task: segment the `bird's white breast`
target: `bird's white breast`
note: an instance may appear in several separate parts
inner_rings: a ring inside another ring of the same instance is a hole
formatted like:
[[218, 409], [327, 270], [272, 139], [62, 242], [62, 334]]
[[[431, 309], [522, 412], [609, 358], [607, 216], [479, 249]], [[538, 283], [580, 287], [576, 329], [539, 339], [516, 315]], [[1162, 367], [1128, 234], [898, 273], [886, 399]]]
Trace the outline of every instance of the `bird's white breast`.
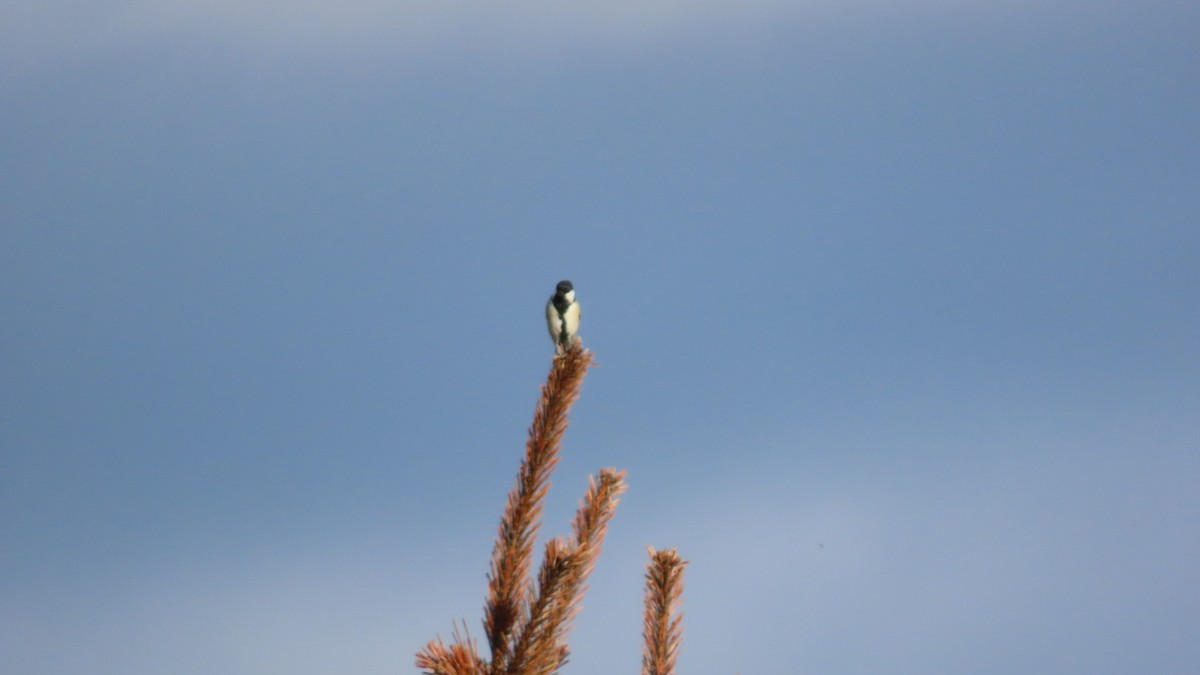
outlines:
[[568, 298], [572, 301], [564, 313], [563, 318], [566, 325], [566, 330], [569, 335], [573, 337], [578, 331], [580, 322], [581, 310], [580, 305], [574, 301], [574, 295], [573, 291], [568, 294]]

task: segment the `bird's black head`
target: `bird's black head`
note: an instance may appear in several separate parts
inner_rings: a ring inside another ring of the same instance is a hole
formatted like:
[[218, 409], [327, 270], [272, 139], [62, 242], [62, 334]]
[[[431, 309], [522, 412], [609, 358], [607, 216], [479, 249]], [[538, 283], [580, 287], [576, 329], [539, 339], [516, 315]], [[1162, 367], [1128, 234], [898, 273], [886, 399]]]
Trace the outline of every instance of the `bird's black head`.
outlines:
[[569, 292], [573, 290], [573, 285], [571, 281], [567, 280], [562, 280], [557, 284], [556, 289], [556, 294], [560, 295], [564, 295]]

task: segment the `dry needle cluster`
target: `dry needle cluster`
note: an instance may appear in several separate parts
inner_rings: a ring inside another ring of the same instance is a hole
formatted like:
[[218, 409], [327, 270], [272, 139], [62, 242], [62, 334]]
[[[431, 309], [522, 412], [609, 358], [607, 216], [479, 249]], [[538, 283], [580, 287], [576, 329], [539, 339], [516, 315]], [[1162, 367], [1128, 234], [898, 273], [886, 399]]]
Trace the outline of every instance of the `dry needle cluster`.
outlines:
[[[515, 486], [508, 496], [489, 568], [484, 624], [490, 658], [481, 655], [473, 638], [456, 629], [451, 644], [435, 638], [417, 654], [416, 665], [431, 675], [547, 675], [558, 672], [569, 656], [566, 638], [585, 591], [587, 579], [599, 555], [608, 524], [626, 487], [624, 471], [606, 467], [589, 479], [589, 487], [573, 520], [571, 536], [548, 540], [535, 581], [532, 574], [533, 554], [551, 474], [557, 463], [570, 408], [578, 397], [585, 374], [594, 357], [578, 340], [556, 355], [538, 403]], [[672, 675], [681, 633], [681, 621], [677, 611], [682, 591], [683, 562], [674, 550], [656, 551], [651, 548], [646, 581], [645, 641], [642, 675]]]

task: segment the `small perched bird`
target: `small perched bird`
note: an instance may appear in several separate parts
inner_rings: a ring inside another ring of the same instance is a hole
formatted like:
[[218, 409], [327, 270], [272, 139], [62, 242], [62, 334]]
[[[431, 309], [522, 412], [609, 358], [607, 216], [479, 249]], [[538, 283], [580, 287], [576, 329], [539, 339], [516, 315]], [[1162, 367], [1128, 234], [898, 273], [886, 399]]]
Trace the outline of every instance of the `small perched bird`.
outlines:
[[569, 345], [578, 332], [581, 313], [580, 304], [576, 301], [573, 284], [566, 279], [557, 284], [556, 291], [549, 300], [546, 307], [547, 326], [552, 339], [555, 343], [557, 350], [562, 351]]

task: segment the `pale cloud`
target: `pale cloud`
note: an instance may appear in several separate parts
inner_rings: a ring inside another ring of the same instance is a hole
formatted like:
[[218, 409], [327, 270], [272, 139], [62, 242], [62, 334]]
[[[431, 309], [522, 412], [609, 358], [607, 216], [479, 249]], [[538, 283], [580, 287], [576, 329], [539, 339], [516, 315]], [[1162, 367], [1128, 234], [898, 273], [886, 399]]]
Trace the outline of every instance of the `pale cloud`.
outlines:
[[603, 3], [557, 3], [526, 0], [511, 1], [451, 2], [432, 0], [351, 0], [339, 3], [304, 1], [261, 0], [249, 3], [232, 0], [135, 0], [89, 4], [58, 1], [7, 3], [0, 10], [0, 55], [7, 68], [24, 69], [102, 56], [144, 46], [189, 44], [267, 59], [285, 59], [292, 56], [351, 57], [369, 55], [412, 57], [467, 51], [494, 52], [536, 56], [559, 53], [564, 49], [642, 49], [698, 35], [754, 30], [782, 20], [820, 21], [824, 16], [866, 13], [962, 12], [979, 3], [949, 3], [938, 0], [851, 0], [843, 3], [830, 0], [750, 0], [740, 3], [676, 0], [649, 3], [630, 0], [615, 0]]
[[[182, 675], [224, 673], [404, 672], [418, 649], [439, 632], [450, 633], [452, 615], [438, 621], [444, 611], [479, 611], [482, 584], [464, 584], [478, 568], [434, 559], [362, 541], [327, 539], [322, 547], [283, 547], [268, 553], [268, 547], [231, 548], [209, 560], [162, 565], [72, 593], [20, 591], [0, 612], [0, 671], [40, 674], [79, 672], [178, 673]], [[443, 570], [444, 577], [430, 577], [428, 569]]]

